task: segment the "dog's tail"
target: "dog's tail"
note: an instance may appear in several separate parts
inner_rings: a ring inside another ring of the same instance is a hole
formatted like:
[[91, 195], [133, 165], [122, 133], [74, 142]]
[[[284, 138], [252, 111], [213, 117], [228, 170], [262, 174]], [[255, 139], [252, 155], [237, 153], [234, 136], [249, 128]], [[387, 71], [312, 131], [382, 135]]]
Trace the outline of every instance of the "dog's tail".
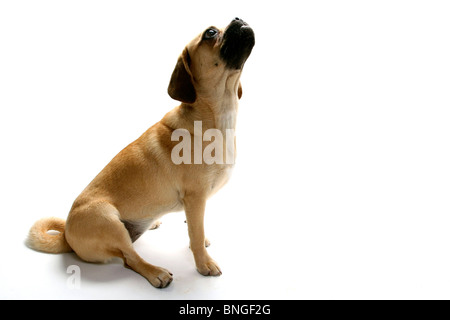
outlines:
[[[62, 253], [69, 252], [73, 251], [69, 244], [67, 243], [64, 232], [65, 228], [65, 220], [58, 218], [52, 217], [50, 218], [44, 218], [37, 221], [30, 229], [26, 243], [27, 246], [32, 249], [48, 253]], [[49, 233], [50, 229], [51, 230], [58, 231]]]

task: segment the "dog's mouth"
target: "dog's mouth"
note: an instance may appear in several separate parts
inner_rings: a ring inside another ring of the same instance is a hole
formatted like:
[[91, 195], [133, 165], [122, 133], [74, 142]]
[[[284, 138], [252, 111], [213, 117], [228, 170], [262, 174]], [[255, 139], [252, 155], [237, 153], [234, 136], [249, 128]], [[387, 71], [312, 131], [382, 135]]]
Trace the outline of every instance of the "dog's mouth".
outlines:
[[245, 22], [241, 19], [235, 18], [227, 27], [224, 32], [222, 44], [220, 52], [221, 58], [225, 61], [227, 68], [237, 70], [242, 69], [245, 62], [249, 56], [255, 43], [255, 37], [252, 28]]

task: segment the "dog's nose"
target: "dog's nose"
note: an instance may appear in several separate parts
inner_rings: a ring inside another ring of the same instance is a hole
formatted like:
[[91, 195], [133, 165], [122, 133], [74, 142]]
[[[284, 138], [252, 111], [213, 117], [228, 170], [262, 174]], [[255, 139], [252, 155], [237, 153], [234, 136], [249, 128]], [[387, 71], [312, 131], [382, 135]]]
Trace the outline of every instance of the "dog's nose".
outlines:
[[231, 22], [236, 22], [240, 23], [244, 25], [248, 25], [247, 24], [244, 20], [237, 17]]

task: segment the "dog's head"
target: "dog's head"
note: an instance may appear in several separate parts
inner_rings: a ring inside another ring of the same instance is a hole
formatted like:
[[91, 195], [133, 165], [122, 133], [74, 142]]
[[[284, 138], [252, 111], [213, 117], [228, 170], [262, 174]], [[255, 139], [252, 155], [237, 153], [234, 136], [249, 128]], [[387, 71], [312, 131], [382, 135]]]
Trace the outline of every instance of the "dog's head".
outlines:
[[240, 98], [242, 94], [242, 88], [239, 80], [242, 69], [253, 48], [255, 41], [254, 33], [247, 23], [236, 17], [224, 30], [213, 27], [208, 28], [188, 44], [183, 51], [178, 60], [174, 70], [169, 84], [168, 93], [174, 99], [186, 103], [194, 103], [198, 98], [213, 99], [220, 99], [226, 92], [231, 90]]

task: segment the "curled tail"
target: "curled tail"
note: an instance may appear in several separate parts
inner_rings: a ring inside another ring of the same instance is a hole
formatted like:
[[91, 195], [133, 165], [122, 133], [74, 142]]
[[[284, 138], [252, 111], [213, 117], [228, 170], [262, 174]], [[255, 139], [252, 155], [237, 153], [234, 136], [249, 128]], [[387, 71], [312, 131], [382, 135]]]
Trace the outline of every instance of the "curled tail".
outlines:
[[[65, 220], [58, 218], [52, 217], [50, 218], [44, 218], [37, 221], [31, 228], [29, 232], [28, 237], [26, 241], [26, 245], [32, 249], [44, 252], [51, 253], [61, 253], [74, 251], [67, 242], [64, 234], [65, 226]], [[47, 232], [50, 230], [55, 230], [59, 232], [56, 234], [51, 234]]]

